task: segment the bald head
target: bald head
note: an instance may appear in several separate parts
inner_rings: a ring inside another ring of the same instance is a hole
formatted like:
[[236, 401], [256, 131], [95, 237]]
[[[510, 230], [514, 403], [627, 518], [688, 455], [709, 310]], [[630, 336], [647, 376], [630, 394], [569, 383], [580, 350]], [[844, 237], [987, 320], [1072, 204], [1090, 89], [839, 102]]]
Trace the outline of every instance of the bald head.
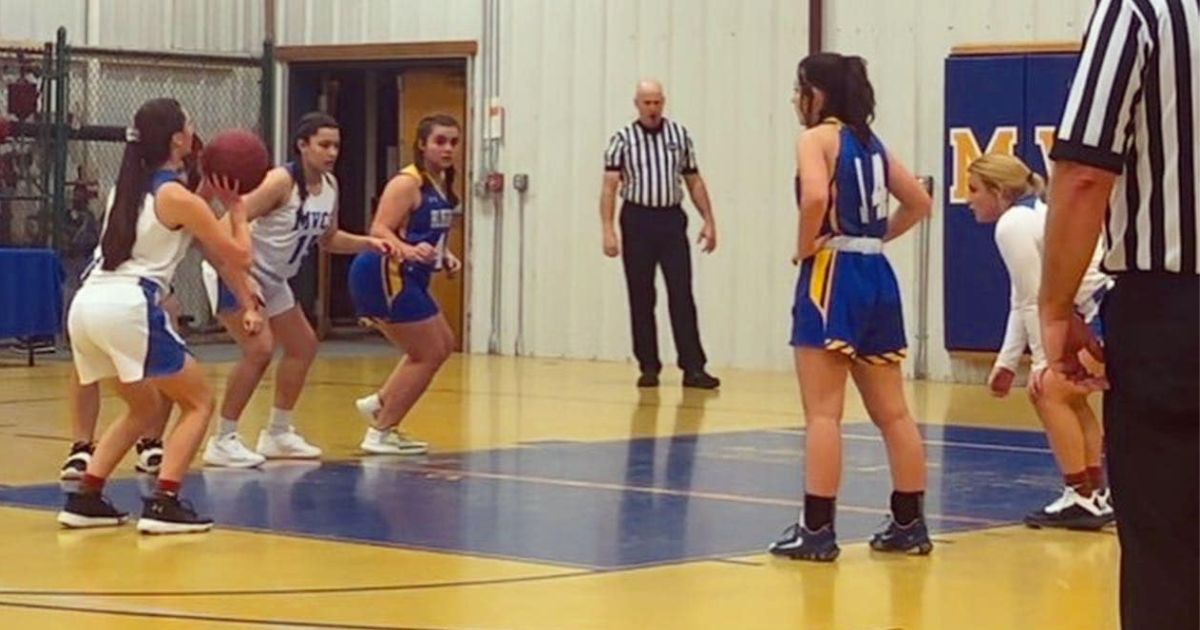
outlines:
[[640, 123], [649, 128], [658, 128], [662, 123], [662, 116], [665, 103], [662, 84], [655, 80], [646, 79], [641, 81], [637, 84], [634, 101], [638, 111]]
[[662, 84], [659, 81], [651, 79], [646, 79], [638, 82], [635, 93], [635, 98], [652, 97], [656, 96], [660, 99], [664, 97]]

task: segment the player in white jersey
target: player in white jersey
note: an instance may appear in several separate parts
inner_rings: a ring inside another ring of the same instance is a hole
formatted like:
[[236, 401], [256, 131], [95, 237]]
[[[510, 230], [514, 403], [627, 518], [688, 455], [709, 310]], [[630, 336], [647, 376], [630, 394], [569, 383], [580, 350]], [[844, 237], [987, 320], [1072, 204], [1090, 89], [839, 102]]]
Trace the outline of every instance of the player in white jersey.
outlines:
[[[68, 400], [73, 441], [70, 451], [60, 470], [60, 479], [64, 481], [77, 481], [82, 479], [95, 448], [95, 431], [99, 415], [100, 395], [98, 382], [84, 386], [80, 384], [77, 372], [72, 371], [68, 388]], [[162, 437], [173, 406], [169, 399], [164, 399], [154, 423], [146, 427], [135, 446], [137, 461], [135, 468], [139, 473], [156, 475], [162, 460]], [[201, 180], [198, 156], [204, 145], [198, 134], [194, 134], [191, 151], [184, 159], [184, 168], [178, 175], [190, 191], [196, 192]], [[181, 305], [172, 288], [161, 302], [162, 309], [171, 319], [172, 324], [177, 328], [181, 311]], [[102, 247], [97, 243], [90, 262], [80, 275], [81, 283], [102, 258]], [[112, 190], [104, 202], [106, 211], [112, 204]]]
[[[1027, 344], [1033, 357], [1029, 391], [1064, 478], [1064, 489], [1060, 497], [1045, 507], [1032, 512], [1024, 519], [1029, 526], [1077, 529], [1099, 529], [1114, 519], [1104, 478], [1101, 457], [1103, 445], [1103, 430], [1087, 401], [1088, 390], [1072, 384], [1053, 370], [1048, 370], [1041, 338], [1038, 310], [1038, 296], [1044, 256], [1044, 240], [1047, 206], [1040, 198], [1046, 183], [1020, 160], [1010, 155], [988, 154], [969, 165], [969, 204], [978, 222], [995, 222], [995, 240], [1012, 283], [1010, 310], [1004, 342], [988, 381], [995, 396], [1007, 396]], [[1095, 256], [1085, 274], [1075, 301], [1077, 315], [1101, 337], [1100, 302], [1114, 280], [1099, 270], [1103, 249], [1098, 245]]]
[[[316, 336], [302, 309], [297, 305], [288, 281], [298, 273], [305, 258], [315, 244], [332, 253], [345, 254], [374, 251], [391, 256], [394, 248], [385, 240], [350, 234], [337, 228], [337, 183], [332, 173], [340, 150], [340, 130], [336, 120], [320, 111], [303, 115], [293, 136], [295, 161], [273, 169], [259, 187], [244, 198], [251, 229], [254, 262], [252, 272], [261, 290], [267, 324], [259, 334], [249, 335], [241, 331], [241, 310], [210, 269], [204, 270], [210, 298], [223, 325], [242, 348], [242, 357], [229, 375], [217, 430], [207, 443], [203, 458], [208, 465], [246, 468], [258, 466], [268, 458], [318, 458], [322, 451], [302, 438], [293, 427], [292, 414], [318, 347]], [[238, 421], [279, 346], [283, 355], [276, 369], [274, 403], [268, 425], [258, 436], [256, 451], [249, 450], [237, 433]]]
[[178, 172], [192, 145], [192, 126], [180, 104], [172, 99], [154, 99], [143, 104], [136, 114], [101, 239], [101, 258], [74, 298], [67, 318], [75, 365], [82, 386], [116, 376], [117, 390], [129, 410], [105, 432], [93, 455], [78, 489], [70, 493], [57, 520], [66, 527], [116, 526], [128, 518], [102, 495], [105, 481], [156, 414], [164, 395], [180, 407], [180, 419], [166, 444], [155, 494], [145, 499], [138, 530], [148, 533], [177, 533], [209, 530], [213, 523], [177, 497], [181, 483], [207, 429], [213, 406], [213, 395], [201, 369], [171, 325], [160, 303], [180, 263], [195, 237], [247, 308], [242, 326], [251, 332], [263, 326], [248, 276], [251, 261], [245, 209], [234, 189], [226, 182], [207, 181], [201, 195], [214, 198], [229, 211], [228, 230], [220, 225], [202, 196], [192, 193], [178, 180]]

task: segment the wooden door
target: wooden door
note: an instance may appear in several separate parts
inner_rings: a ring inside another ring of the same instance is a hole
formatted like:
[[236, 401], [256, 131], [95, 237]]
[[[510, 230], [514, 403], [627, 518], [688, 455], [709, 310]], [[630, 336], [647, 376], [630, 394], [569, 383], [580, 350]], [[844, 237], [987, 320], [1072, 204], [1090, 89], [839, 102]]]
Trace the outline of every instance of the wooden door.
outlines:
[[[425, 116], [438, 113], [449, 114], [459, 121], [462, 129], [460, 157], [455, 166], [457, 173], [454, 190], [461, 202], [460, 210], [464, 209], [470, 194], [469, 175], [465, 167], [470, 148], [467, 143], [469, 124], [466, 118], [467, 93], [465, 72], [461, 69], [446, 68], [404, 70], [397, 78], [398, 100], [399, 137], [398, 142], [401, 169], [412, 162], [414, 142], [418, 123]], [[431, 286], [431, 293], [440, 306], [456, 337], [456, 350], [462, 350], [465, 327], [464, 304], [465, 275], [468, 271], [465, 232], [465, 214], [460, 212], [455, 218], [452, 230], [448, 238], [448, 248], [464, 262], [464, 269], [452, 279], [445, 273], [435, 274]]]

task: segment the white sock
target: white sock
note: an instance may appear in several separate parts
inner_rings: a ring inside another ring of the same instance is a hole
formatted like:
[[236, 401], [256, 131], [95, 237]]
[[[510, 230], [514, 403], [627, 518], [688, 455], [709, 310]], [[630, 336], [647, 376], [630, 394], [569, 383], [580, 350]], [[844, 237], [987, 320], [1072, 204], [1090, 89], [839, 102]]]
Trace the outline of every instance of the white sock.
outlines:
[[268, 433], [274, 435], [278, 435], [290, 432], [292, 428], [292, 410], [285, 410], [273, 407], [268, 427]]
[[389, 432], [388, 430], [383, 430], [373, 427], [369, 427], [367, 436], [370, 441], [375, 442], [382, 442]]
[[222, 418], [219, 424], [217, 435], [219, 437], [223, 437], [237, 433], [238, 425], [238, 421], [224, 418]]
[[364, 398], [366, 405], [371, 412], [377, 414], [382, 408], [383, 404], [378, 392], [376, 392]]

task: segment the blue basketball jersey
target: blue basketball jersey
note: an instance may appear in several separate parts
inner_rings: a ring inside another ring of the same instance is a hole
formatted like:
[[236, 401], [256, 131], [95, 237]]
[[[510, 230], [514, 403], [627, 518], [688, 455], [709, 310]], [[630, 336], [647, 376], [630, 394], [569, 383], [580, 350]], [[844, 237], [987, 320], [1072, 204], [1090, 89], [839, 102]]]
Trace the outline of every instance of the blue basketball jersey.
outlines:
[[438, 262], [431, 266], [414, 263], [408, 263], [415, 267], [423, 267], [430, 269], [439, 267], [445, 250], [445, 238], [452, 225], [455, 208], [434, 184], [426, 179], [415, 165], [410, 165], [401, 172], [417, 177], [421, 184], [421, 202], [409, 215], [403, 238], [408, 244], [413, 245], [424, 242], [438, 248]]
[[830, 207], [824, 222], [822, 233], [859, 237], [881, 238], [886, 234], [888, 217], [887, 158], [886, 151], [879, 139], [872, 134], [869, 143], [863, 143], [850, 128], [839, 123], [840, 129], [840, 148], [831, 184]]
[[445, 252], [445, 241], [452, 224], [455, 208], [436, 186], [425, 177], [415, 165], [410, 165], [401, 172], [414, 177], [421, 181], [421, 202], [410, 213], [403, 233], [399, 235], [408, 244], [428, 243], [438, 249], [437, 261], [432, 264], [395, 260], [371, 251], [358, 254], [351, 265], [348, 276], [350, 294], [360, 319], [371, 322], [405, 323], [423, 321], [438, 314], [440, 309], [428, 290], [434, 272], [440, 268]]
[[[901, 362], [907, 352], [899, 287], [888, 259], [879, 252], [841, 251], [834, 240], [812, 256], [803, 261], [794, 297], [792, 345], [838, 352], [869, 365], [887, 365]], [[839, 150], [830, 184], [830, 201], [820, 234], [859, 239], [881, 239], [886, 235], [888, 218], [887, 155], [882, 143], [873, 134], [865, 144], [847, 127], [835, 120], [839, 128]]]

